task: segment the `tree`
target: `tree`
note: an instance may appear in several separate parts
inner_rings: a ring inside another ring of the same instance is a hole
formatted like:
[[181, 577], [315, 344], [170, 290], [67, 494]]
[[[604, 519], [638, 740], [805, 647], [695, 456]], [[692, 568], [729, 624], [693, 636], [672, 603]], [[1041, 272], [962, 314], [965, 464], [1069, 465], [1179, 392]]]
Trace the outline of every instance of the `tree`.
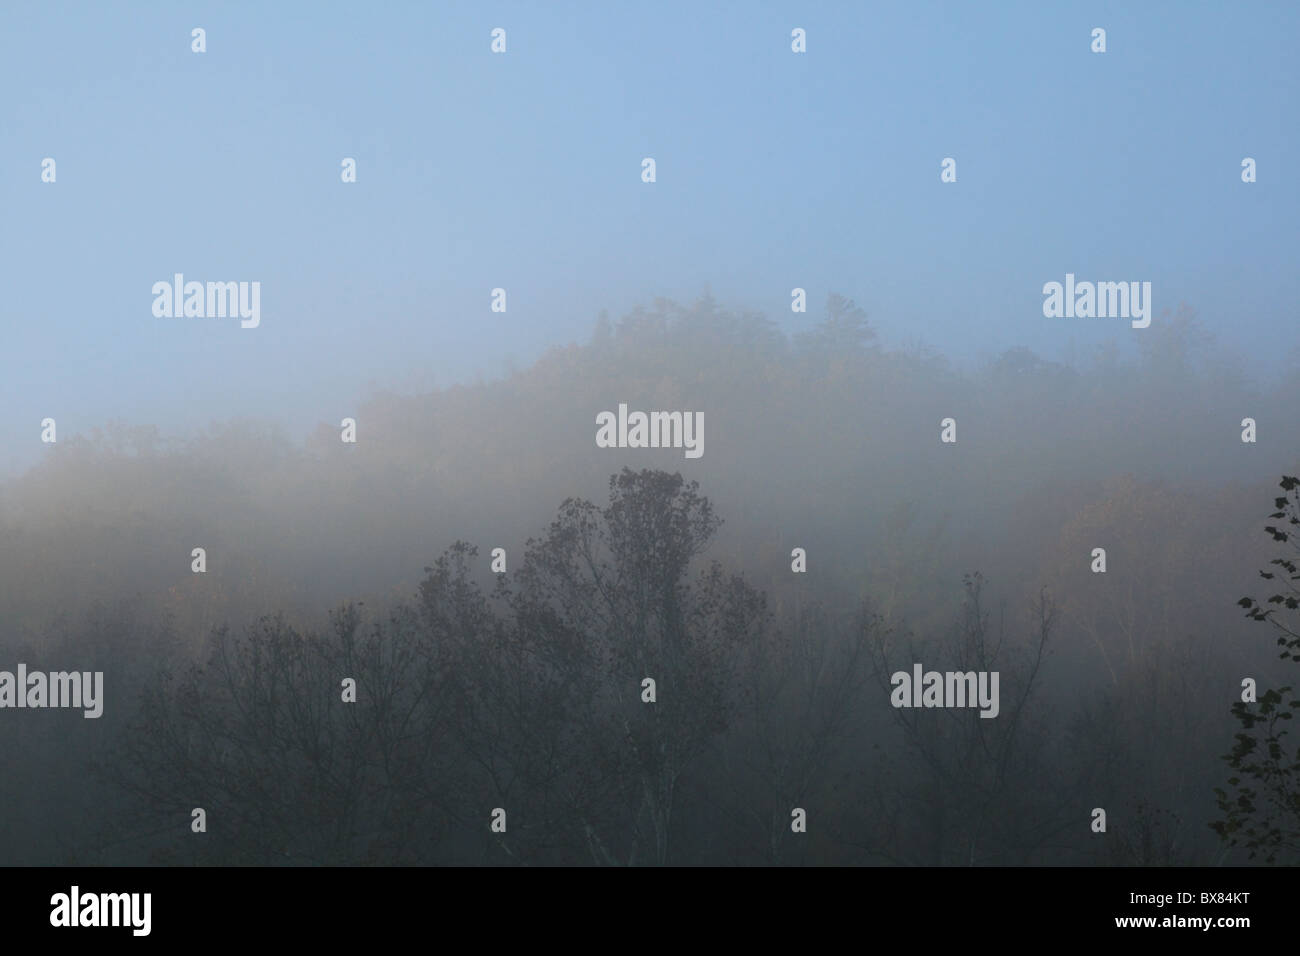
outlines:
[[[589, 749], [584, 788], [571, 790], [573, 816], [580, 821], [593, 861], [604, 863], [669, 862], [679, 784], [710, 741], [726, 729], [734, 713], [738, 650], [746, 640], [760, 640], [769, 622], [764, 597], [739, 577], [726, 575], [716, 561], [692, 575], [695, 560], [706, 548], [720, 524], [709, 501], [679, 474], [625, 469], [610, 479], [610, 502], [604, 509], [579, 499], [567, 499], [544, 539], [529, 542], [514, 608], [519, 637], [563, 688], [559, 712]], [[647, 679], [654, 680], [655, 701], [649, 703]], [[609, 801], [603, 807], [591, 799], [597, 794]]]
[[[222, 626], [213, 632], [207, 666], [192, 666], [175, 679], [167, 675], [145, 693], [139, 718], [124, 740], [116, 778], [155, 824], [168, 820], [173, 832], [187, 834], [192, 807], [205, 809], [212, 833], [184, 856], [212, 863], [353, 864], [376, 861], [410, 861], [413, 849], [441, 831], [440, 818], [413, 800], [407, 776], [442, 741], [444, 662], [413, 628], [410, 614], [401, 614], [366, 631], [357, 606], [343, 606], [324, 633], [302, 633], [278, 617], [262, 618], [239, 639]], [[355, 680], [355, 703], [343, 702], [343, 678]]]
[[860, 755], [868, 746], [867, 715], [871, 675], [871, 643], [884, 629], [884, 622], [865, 605], [857, 613], [832, 617], [819, 604], [800, 610], [788, 624], [745, 647], [736, 767], [727, 766], [728, 750], [722, 749], [718, 756], [729, 777], [740, 779], [726, 788], [732, 798], [732, 815], [752, 823], [756, 831], [746, 833], [747, 843], [758, 844], [761, 835], [765, 861], [775, 864], [787, 862], [801, 849], [809, 857], [810, 835], [793, 836], [791, 825], [791, 809], [817, 806], [820, 821], [818, 844], [838, 836], [834, 811], [846, 780], [863, 764]]
[[[262, 618], [238, 640], [223, 626], [212, 633], [209, 661], [152, 684], [114, 767], [141, 812], [165, 832], [184, 834], [171, 843], [208, 862], [255, 863], [471, 862], [636, 864], [669, 862], [680, 785], [735, 716], [742, 646], [763, 638], [770, 622], [763, 595], [716, 564], [695, 567], [719, 524], [709, 501], [677, 474], [626, 470], [612, 477], [607, 507], [569, 498], [543, 539], [529, 541], [514, 591], [499, 577], [491, 601], [473, 580], [477, 550], [459, 541], [427, 569], [416, 600], [367, 625], [358, 606], [344, 605], [323, 632], [301, 631], [279, 617]], [[190, 809], [203, 806], [212, 821], [213, 839], [185, 844]], [[496, 806], [508, 811], [505, 832], [490, 831], [487, 819]], [[355, 701], [341, 695], [343, 678], [355, 679]]]
[[834, 358], [861, 354], [876, 337], [875, 331], [869, 324], [865, 311], [852, 300], [832, 292], [827, 298], [826, 317], [815, 329], [796, 337], [801, 346], [815, 353]]
[[[1265, 862], [1276, 863], [1279, 855], [1300, 851], [1300, 748], [1288, 741], [1288, 725], [1300, 705], [1290, 684], [1262, 692], [1254, 703], [1235, 701], [1231, 710], [1241, 724], [1233, 749], [1223, 758], [1234, 773], [1227, 782], [1230, 789], [1214, 788], [1222, 818], [1209, 824], [1229, 846], [1247, 848], [1251, 860], [1262, 854]], [[1292, 555], [1273, 558], [1270, 563], [1281, 571], [1259, 571], [1262, 579], [1278, 581], [1281, 589], [1262, 602], [1247, 596], [1238, 602], [1250, 620], [1267, 623], [1278, 632], [1279, 659], [1300, 663], [1300, 633], [1279, 617], [1279, 612], [1300, 610], [1300, 566]], [[1286, 494], [1275, 499], [1272, 519], [1284, 519], [1287, 526], [1300, 525], [1300, 478], [1285, 475], [1279, 484]], [[1271, 525], [1264, 529], [1277, 542], [1290, 545], [1291, 551], [1300, 551], [1300, 541], [1293, 532]]]
[[[1032, 605], [1029, 637], [1018, 645], [1010, 640], [1001, 621], [994, 627], [983, 605], [983, 578], [978, 573], [965, 577], [965, 602], [957, 625], [947, 638], [918, 645], [909, 640], [900, 649], [891, 631], [876, 630], [871, 645], [874, 672], [884, 697], [891, 693], [891, 675], [921, 661], [928, 669], [1000, 673], [1000, 711], [997, 719], [984, 719], [976, 708], [899, 708], [891, 712], [916, 773], [908, 775], [900, 767], [888, 775], [906, 795], [899, 803], [916, 808], [910, 823], [918, 832], [864, 847], [874, 854], [887, 855], [886, 844], [923, 847], [920, 863], [934, 865], [1032, 862], [1032, 856], [1069, 824], [1063, 817], [1067, 803], [1051, 792], [1055, 782], [1049, 774], [1047, 728], [1035, 700], [1057, 612], [1045, 591]], [[1035, 787], [1025, 788], [1024, 781], [1035, 780]]]

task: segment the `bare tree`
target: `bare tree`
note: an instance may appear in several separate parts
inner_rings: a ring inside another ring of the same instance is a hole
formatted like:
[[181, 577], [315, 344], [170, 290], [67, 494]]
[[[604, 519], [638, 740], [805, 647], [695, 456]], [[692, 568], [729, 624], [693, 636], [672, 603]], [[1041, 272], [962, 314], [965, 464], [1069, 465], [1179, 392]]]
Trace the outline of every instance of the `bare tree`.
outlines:
[[1049, 798], [1050, 790], [1045, 758], [1045, 726], [1041, 707], [1035, 707], [1035, 695], [1057, 612], [1048, 597], [1042, 593], [1032, 609], [1031, 633], [1022, 644], [1010, 641], [1001, 614], [995, 628], [983, 606], [983, 578], [977, 574], [965, 578], [966, 599], [958, 625], [947, 639], [919, 645], [910, 639], [900, 648], [891, 633], [879, 632], [872, 646], [873, 670], [883, 695], [891, 694], [891, 675], [921, 661], [929, 669], [999, 673], [1001, 701], [997, 718], [987, 719], [975, 707], [897, 708], [892, 710], [907, 752], [919, 766], [912, 775], [900, 770], [896, 778], [882, 783], [908, 790], [902, 804], [914, 807], [916, 832], [898, 844], [930, 847], [920, 862], [932, 864], [962, 864], [1022, 862], [1065, 824], [1060, 819], [1063, 801]]

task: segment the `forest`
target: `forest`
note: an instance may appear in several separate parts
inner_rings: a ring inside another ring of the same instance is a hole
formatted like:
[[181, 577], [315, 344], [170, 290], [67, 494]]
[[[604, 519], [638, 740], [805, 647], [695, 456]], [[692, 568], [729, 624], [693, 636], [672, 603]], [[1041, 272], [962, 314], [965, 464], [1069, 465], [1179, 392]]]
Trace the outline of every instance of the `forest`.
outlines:
[[[765, 316], [727, 308], [706, 295], [688, 305], [659, 300], [613, 321], [602, 313], [590, 338], [495, 379], [412, 394], [377, 391], [355, 412], [355, 444], [331, 421], [302, 437], [260, 420], [223, 421], [183, 436], [125, 422], [58, 439], [36, 466], [0, 486], [0, 670], [103, 672], [99, 719], [74, 711], [8, 710], [0, 722], [0, 864], [862, 865], [1103, 865], [1295, 863], [1300, 849], [1300, 752], [1287, 732], [1300, 647], [1293, 526], [1297, 524], [1300, 368], [1264, 385], [1186, 307], [1157, 318], [1131, 351], [1105, 346], [1056, 363], [1016, 348], [960, 368], [928, 346], [887, 347], [852, 300], [830, 295], [816, 331], [788, 336]], [[690, 410], [710, 420], [707, 452], [600, 445], [596, 416], [621, 408]], [[892, 706], [891, 675], [918, 665], [941, 672], [997, 672], [998, 710]]]

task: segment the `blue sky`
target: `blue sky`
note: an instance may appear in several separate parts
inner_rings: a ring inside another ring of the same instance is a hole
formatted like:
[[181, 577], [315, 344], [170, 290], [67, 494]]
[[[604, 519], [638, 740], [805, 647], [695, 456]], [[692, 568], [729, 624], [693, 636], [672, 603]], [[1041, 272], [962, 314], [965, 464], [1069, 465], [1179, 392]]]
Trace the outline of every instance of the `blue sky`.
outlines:
[[[63, 435], [117, 419], [176, 430], [245, 414], [283, 422], [295, 433], [351, 413], [373, 386], [410, 390], [501, 373], [507, 360], [528, 362], [549, 346], [587, 338], [601, 308], [616, 316], [659, 295], [691, 301], [707, 286], [723, 305], [760, 309], [790, 332], [814, 323], [830, 290], [857, 299], [890, 345], [922, 341], [962, 361], [1021, 344], [1057, 358], [1069, 347], [1142, 334], [1121, 321], [1044, 319], [1041, 285], [1064, 278], [1152, 281], [1156, 316], [1186, 302], [1221, 340], [1271, 371], [1300, 339], [1297, 322], [1297, 102], [1300, 5], [1275, 3], [469, 3], [76, 3], [8, 5], [0, 15], [0, 254], [5, 285], [0, 327], [0, 471], [35, 460], [41, 417], [56, 416]], [[155, 319], [150, 286], [178, 271], [190, 279], [261, 281], [262, 326], [244, 331], [235, 320]], [[789, 312], [792, 287], [808, 289], [810, 314]], [[358, 183], [340, 183], [340, 159], [357, 158]], [[508, 53], [489, 52], [491, 28], [507, 29]], [[940, 160], [957, 159], [958, 183], [940, 184]], [[1241, 157], [1257, 159], [1259, 182], [1240, 182]], [[508, 313], [488, 310], [494, 286], [508, 289]], [[790, 53], [791, 28], [807, 30], [808, 53]], [[190, 53], [190, 29], [207, 30], [207, 53]], [[40, 183], [40, 161], [57, 160], [58, 183]], [[1108, 52], [1090, 53], [1090, 31], [1106, 28]], [[658, 182], [640, 182], [643, 156], [656, 158]]]

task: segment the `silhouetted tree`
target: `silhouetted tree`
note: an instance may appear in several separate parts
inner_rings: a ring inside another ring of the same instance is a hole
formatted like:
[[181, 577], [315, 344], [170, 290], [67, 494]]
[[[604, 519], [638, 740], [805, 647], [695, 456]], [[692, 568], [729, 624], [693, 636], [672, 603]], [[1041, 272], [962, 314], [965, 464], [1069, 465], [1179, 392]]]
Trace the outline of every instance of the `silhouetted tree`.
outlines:
[[1056, 616], [1055, 606], [1043, 593], [1033, 607], [1029, 639], [1013, 643], [1002, 624], [993, 626], [983, 606], [983, 578], [976, 573], [965, 578], [966, 600], [957, 626], [947, 639], [917, 645], [909, 639], [901, 649], [890, 632], [878, 631], [872, 643], [874, 671], [884, 696], [891, 693], [891, 674], [911, 671], [913, 663], [922, 663], [927, 671], [1000, 672], [1000, 706], [997, 718], [984, 718], [977, 707], [901, 708], [892, 710], [910, 759], [918, 764], [919, 778], [899, 771], [891, 774], [891, 785], [909, 790], [905, 803], [915, 808], [917, 833], [895, 834], [896, 846], [918, 852], [922, 864], [1029, 863], [1034, 852], [1063, 828], [1062, 814], [1069, 806], [1058, 791], [1061, 783], [1048, 772], [1047, 725], [1036, 693]]
[[[618, 812], [598, 814], [595, 805], [574, 805], [595, 861], [609, 863], [668, 862], [679, 783], [711, 738], [725, 731], [734, 712], [738, 651], [745, 641], [760, 639], [768, 618], [764, 597], [738, 577], [725, 575], [716, 561], [692, 575], [694, 561], [706, 548], [720, 523], [708, 500], [678, 474], [626, 470], [610, 479], [610, 503], [603, 509], [577, 498], [566, 501], [544, 540], [530, 542], [514, 607], [520, 632], [566, 689], [563, 712], [592, 752], [588, 770], [604, 779], [589, 782], [587, 793], [615, 797]], [[655, 703], [645, 702], [645, 679], [654, 680]]]
[[[1232, 770], [1227, 789], [1215, 788], [1222, 818], [1209, 824], [1229, 846], [1244, 846], [1252, 859], [1262, 854], [1266, 862], [1275, 863], [1280, 855], [1300, 851], [1300, 748], [1288, 740], [1288, 726], [1300, 704], [1290, 684], [1258, 692], [1256, 703], [1235, 702], [1231, 710], [1241, 724], [1233, 749], [1224, 758]], [[1300, 610], [1300, 568], [1294, 556], [1281, 556], [1270, 561], [1279, 571], [1259, 571], [1262, 578], [1279, 582], [1280, 590], [1262, 602], [1247, 596], [1238, 602], [1251, 620], [1268, 623], [1278, 632], [1279, 659], [1300, 662], [1300, 634], [1278, 612]], [[1279, 484], [1286, 494], [1275, 499], [1272, 519], [1284, 519], [1286, 527], [1300, 525], [1300, 478], [1285, 475]], [[1300, 550], [1294, 531], [1271, 525], [1264, 529], [1277, 542], [1290, 545], [1291, 552]]]

